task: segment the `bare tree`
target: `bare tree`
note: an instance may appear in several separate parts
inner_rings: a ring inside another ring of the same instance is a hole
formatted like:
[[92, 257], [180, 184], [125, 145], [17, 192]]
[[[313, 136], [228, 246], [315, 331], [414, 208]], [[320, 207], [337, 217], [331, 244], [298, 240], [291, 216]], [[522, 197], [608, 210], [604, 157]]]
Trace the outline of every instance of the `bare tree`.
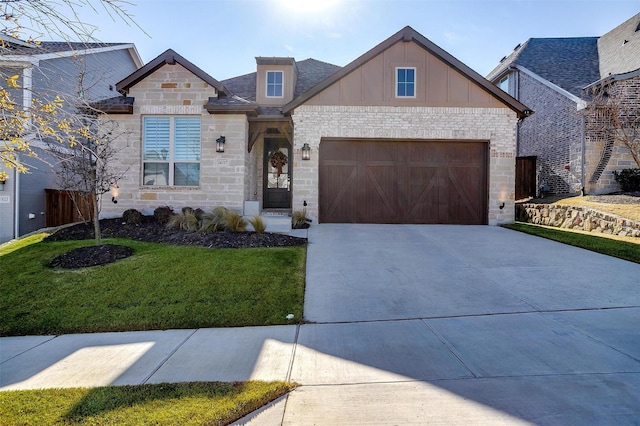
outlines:
[[637, 87], [624, 81], [607, 82], [590, 88], [589, 93], [591, 100], [587, 109], [585, 122], [587, 132], [593, 137], [605, 141], [603, 150], [602, 161], [607, 162], [610, 157], [613, 146], [617, 144], [627, 149], [638, 167], [640, 168], [640, 98]]
[[[103, 120], [95, 114], [76, 114], [75, 118], [80, 122], [79, 130], [89, 129], [89, 132], [76, 138], [75, 143], [61, 143], [52, 138], [47, 141], [48, 152], [57, 160], [54, 168], [60, 188], [68, 191], [76, 206], [87, 203], [84, 209], [78, 207], [78, 212], [83, 219], [93, 221], [96, 245], [102, 245], [102, 239], [99, 218], [102, 196], [110, 192], [127, 171], [114, 165], [112, 161], [118, 153], [112, 142], [116, 139], [123, 138], [126, 132], [120, 130], [117, 122]], [[84, 217], [85, 212], [89, 212], [89, 217]]]

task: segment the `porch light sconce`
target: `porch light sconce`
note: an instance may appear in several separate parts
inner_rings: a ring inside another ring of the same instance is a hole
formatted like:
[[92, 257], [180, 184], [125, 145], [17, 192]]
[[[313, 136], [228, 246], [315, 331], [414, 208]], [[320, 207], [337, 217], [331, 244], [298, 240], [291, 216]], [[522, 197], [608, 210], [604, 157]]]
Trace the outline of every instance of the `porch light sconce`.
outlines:
[[310, 160], [310, 146], [307, 144], [309, 143], [304, 143], [304, 144], [301, 150], [302, 154], [302, 160]]
[[499, 207], [499, 209], [502, 209], [500, 210], [504, 209], [505, 205], [505, 202], [502, 202]]
[[119, 194], [119, 187], [116, 185], [115, 185], [111, 187], [110, 194], [112, 195], [112, 199], [111, 201], [115, 204], [119, 203], [118, 202], [117, 198]]
[[226, 142], [226, 137], [221, 135], [217, 140], [216, 138], [216, 152], [221, 153], [225, 152], [224, 151], [224, 147]]
[[4, 191], [5, 185], [6, 180], [0, 180], [0, 191]]

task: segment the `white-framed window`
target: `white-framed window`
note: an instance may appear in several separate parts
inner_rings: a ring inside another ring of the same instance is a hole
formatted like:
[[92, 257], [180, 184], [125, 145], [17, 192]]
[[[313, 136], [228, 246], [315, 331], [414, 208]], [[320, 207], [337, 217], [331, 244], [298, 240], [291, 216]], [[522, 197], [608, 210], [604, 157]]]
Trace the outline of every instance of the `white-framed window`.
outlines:
[[201, 141], [201, 116], [144, 116], [143, 121], [143, 185], [152, 186], [199, 186], [200, 176]]
[[266, 97], [283, 97], [283, 79], [284, 75], [283, 71], [267, 71], [266, 80]]
[[396, 67], [396, 98], [416, 98], [416, 67]]
[[511, 94], [512, 94], [510, 91], [510, 79], [508, 73], [507, 75], [501, 78], [498, 85], [503, 91], [508, 93]]

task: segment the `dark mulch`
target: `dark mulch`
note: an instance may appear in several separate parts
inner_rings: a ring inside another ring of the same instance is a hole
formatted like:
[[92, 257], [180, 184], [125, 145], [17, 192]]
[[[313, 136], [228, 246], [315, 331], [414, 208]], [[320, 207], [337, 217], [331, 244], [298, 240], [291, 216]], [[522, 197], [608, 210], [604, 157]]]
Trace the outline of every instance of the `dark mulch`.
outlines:
[[54, 268], [58, 267], [68, 269], [74, 269], [102, 265], [114, 262], [131, 256], [134, 252], [132, 248], [125, 246], [108, 244], [98, 245], [78, 248], [62, 254], [53, 259], [48, 265]]
[[[125, 223], [121, 218], [115, 219], [104, 219], [100, 221], [102, 238], [128, 238], [140, 241], [205, 247], [210, 248], [241, 248], [298, 246], [306, 244], [306, 239], [277, 233], [235, 232], [188, 232], [177, 229], [167, 229], [165, 225], [157, 223], [152, 217], [145, 216], [140, 224], [132, 225]], [[67, 268], [77, 268], [107, 264], [131, 255], [133, 250], [125, 246], [124, 248], [132, 251], [127, 255], [123, 255], [122, 246], [106, 245], [85, 247], [70, 251], [58, 257], [51, 262], [51, 266]], [[81, 240], [94, 238], [93, 223], [81, 223], [61, 229], [46, 238], [50, 241]]]

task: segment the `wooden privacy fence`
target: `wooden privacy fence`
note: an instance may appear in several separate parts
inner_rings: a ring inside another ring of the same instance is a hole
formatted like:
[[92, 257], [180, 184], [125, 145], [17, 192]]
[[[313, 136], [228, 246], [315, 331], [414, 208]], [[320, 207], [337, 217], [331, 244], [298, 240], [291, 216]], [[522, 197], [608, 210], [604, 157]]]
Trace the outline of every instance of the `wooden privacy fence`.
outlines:
[[90, 197], [90, 194], [83, 193], [78, 191], [73, 191], [49, 189], [45, 189], [46, 197], [46, 226], [49, 227], [90, 220], [93, 209]]

